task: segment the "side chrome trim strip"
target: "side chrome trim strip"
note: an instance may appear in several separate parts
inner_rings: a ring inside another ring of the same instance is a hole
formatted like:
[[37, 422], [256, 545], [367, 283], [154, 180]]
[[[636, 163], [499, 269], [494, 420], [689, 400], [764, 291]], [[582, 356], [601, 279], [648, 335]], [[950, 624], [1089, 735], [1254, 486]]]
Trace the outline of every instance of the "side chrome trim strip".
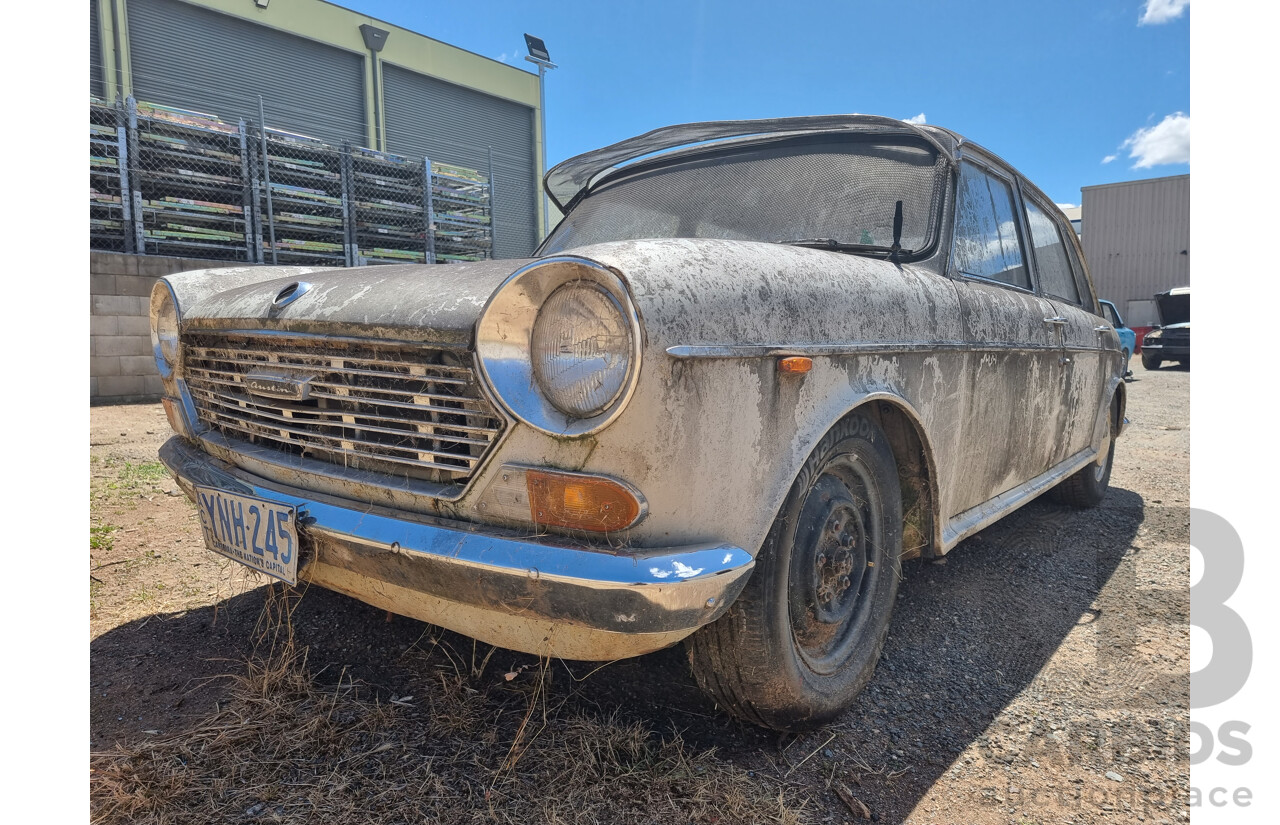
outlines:
[[1094, 460], [1096, 456], [1096, 450], [1088, 448], [1073, 455], [1044, 473], [987, 501], [951, 518], [943, 529], [943, 553], [950, 551], [959, 542], [990, 525], [1024, 505]]
[[1069, 352], [1092, 353], [1111, 351], [1092, 347], [1063, 347], [1059, 345], [995, 344], [990, 343], [978, 344], [956, 341], [929, 342], [822, 344], [689, 345], [669, 346], [666, 351], [669, 356], [679, 359], [717, 359], [774, 357], [798, 355], [819, 356], [866, 354], [894, 354], [937, 351], [1000, 352]]

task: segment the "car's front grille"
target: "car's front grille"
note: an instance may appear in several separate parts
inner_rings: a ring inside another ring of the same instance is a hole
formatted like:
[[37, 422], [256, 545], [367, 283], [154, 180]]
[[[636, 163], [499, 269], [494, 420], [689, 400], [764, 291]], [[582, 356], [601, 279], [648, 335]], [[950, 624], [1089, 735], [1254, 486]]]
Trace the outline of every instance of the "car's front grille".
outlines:
[[318, 336], [239, 331], [196, 331], [183, 336], [183, 371], [201, 422], [230, 437], [351, 468], [374, 471], [444, 483], [461, 483], [471, 475], [502, 430], [503, 422], [479, 390], [470, 367], [455, 352], [423, 345]]

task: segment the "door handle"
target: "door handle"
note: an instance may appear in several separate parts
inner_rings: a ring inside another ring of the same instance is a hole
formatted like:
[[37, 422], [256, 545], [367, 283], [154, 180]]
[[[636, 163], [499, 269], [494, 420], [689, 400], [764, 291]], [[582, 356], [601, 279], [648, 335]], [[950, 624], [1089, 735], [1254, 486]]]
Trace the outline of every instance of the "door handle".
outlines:
[[1094, 331], [1100, 334], [1110, 331], [1112, 327], [1108, 325], [1098, 325], [1100, 326], [1095, 326]]
[[1064, 326], [1067, 324], [1068, 320], [1065, 316], [1055, 316], [1054, 317], [1044, 318], [1044, 322], [1051, 325]]

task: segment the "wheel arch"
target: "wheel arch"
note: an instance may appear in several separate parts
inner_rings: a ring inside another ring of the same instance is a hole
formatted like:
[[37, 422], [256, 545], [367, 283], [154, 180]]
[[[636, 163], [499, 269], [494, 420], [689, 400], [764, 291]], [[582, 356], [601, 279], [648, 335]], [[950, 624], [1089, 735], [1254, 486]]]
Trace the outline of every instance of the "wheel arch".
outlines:
[[831, 427], [855, 414], [864, 414], [874, 419], [886, 436], [898, 469], [903, 508], [902, 559], [940, 555], [942, 545], [939, 506], [940, 497], [935, 456], [920, 416], [911, 404], [901, 397], [887, 392], [867, 394]]

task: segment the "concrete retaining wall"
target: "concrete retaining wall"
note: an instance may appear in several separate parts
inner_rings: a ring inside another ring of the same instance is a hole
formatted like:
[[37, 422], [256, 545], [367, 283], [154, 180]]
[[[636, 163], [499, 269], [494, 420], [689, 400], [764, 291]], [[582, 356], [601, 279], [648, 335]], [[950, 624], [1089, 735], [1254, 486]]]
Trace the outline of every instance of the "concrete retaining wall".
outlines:
[[91, 295], [90, 358], [90, 404], [157, 401], [163, 391], [153, 358], [150, 337], [149, 304], [152, 287], [157, 279], [165, 275], [186, 270], [233, 265], [223, 261], [136, 255], [90, 251]]

